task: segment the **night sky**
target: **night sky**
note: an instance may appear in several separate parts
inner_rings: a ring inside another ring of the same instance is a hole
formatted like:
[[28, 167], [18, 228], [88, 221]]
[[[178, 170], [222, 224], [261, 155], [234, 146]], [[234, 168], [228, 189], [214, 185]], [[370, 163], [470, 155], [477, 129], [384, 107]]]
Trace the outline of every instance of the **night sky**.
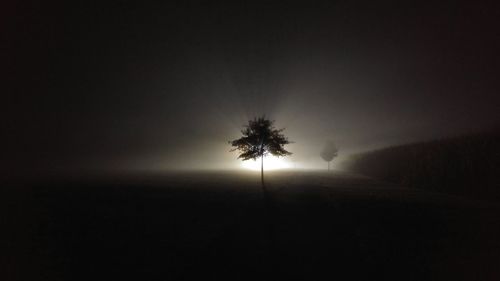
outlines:
[[498, 127], [500, 123], [500, 4], [477, 1], [305, 1], [298, 3], [259, 1], [234, 1], [230, 4], [184, 1], [162, 1], [152, 4], [117, 1], [113, 4], [105, 4], [100, 1], [20, 3], [11, 2], [1, 8], [2, 58], [3, 77], [1, 110], [3, 151], [0, 166], [5, 171], [43, 171], [131, 169], [208, 168], [229, 168], [238, 166], [235, 153], [230, 153], [227, 141], [239, 137], [239, 130], [250, 118], [264, 114], [276, 121], [294, 143], [288, 149], [295, 154], [289, 160], [303, 168], [324, 165], [319, 155], [325, 140], [334, 139], [342, 155], [391, 145], [456, 135]]

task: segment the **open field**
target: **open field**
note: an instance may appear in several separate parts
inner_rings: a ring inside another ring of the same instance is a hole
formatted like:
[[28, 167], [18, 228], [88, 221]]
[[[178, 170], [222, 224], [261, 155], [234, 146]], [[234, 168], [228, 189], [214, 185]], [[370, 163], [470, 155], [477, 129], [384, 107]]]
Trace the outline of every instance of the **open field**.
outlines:
[[1, 191], [2, 231], [1, 280], [201, 280], [207, 279], [250, 280], [306, 279], [311, 280], [498, 280], [500, 275], [500, 209], [498, 205], [441, 194], [405, 188], [346, 173], [306, 172], [287, 171], [267, 173], [268, 198], [262, 196], [258, 173], [220, 172], [123, 175], [47, 181], [35, 184], [7, 184]]

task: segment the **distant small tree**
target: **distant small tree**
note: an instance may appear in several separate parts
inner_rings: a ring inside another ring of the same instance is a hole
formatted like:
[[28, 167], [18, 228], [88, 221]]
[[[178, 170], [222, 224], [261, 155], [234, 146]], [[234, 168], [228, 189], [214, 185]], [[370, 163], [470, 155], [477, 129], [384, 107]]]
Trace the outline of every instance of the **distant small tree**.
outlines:
[[338, 150], [334, 142], [330, 140], [328, 141], [327, 141], [323, 149], [320, 154], [324, 161], [328, 162], [328, 170], [330, 170], [330, 163], [336, 156], [337, 158]]
[[263, 116], [249, 121], [245, 127], [241, 132], [243, 136], [240, 138], [229, 142], [233, 148], [231, 151], [237, 150], [240, 152], [238, 159], [245, 161], [250, 159], [255, 160], [260, 157], [261, 159], [261, 181], [262, 187], [265, 193], [263, 166], [264, 164], [264, 156], [270, 154], [279, 157], [293, 154], [284, 149], [284, 145], [291, 143], [282, 133], [285, 129], [275, 129], [273, 125], [274, 121], [272, 121]]

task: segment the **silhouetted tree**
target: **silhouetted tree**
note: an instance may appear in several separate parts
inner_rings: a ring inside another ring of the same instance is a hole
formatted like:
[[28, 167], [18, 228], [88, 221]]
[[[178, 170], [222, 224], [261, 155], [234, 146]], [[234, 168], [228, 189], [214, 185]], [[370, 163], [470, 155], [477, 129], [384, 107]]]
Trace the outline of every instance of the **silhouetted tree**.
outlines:
[[320, 154], [321, 157], [327, 162], [328, 162], [328, 170], [330, 170], [330, 162], [337, 156], [338, 150], [334, 142], [330, 140], [328, 141], [327, 141], [323, 149]]
[[263, 116], [249, 121], [249, 122], [241, 132], [244, 137], [228, 142], [235, 148], [230, 151], [238, 150], [241, 154], [237, 157], [244, 161], [252, 159], [255, 160], [260, 157], [261, 159], [261, 181], [262, 187], [265, 193], [263, 166], [264, 164], [264, 156], [271, 154], [275, 156], [285, 156], [293, 154], [284, 149], [284, 145], [291, 143], [281, 132], [285, 129], [275, 129], [273, 125], [274, 121], [272, 121]]

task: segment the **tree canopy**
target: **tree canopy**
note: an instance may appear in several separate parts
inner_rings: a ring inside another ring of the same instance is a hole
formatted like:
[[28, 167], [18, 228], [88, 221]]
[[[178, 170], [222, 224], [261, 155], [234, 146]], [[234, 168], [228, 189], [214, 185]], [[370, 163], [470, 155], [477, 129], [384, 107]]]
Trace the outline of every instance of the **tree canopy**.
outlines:
[[330, 140], [328, 141], [327, 141], [323, 149], [320, 154], [320, 155], [326, 162], [330, 162], [331, 161], [337, 156], [338, 152], [338, 150], [334, 142]]
[[243, 160], [256, 159], [260, 157], [263, 157], [269, 154], [276, 156], [284, 156], [291, 155], [292, 153], [284, 149], [284, 145], [291, 143], [282, 133], [285, 129], [275, 129], [273, 125], [274, 121], [270, 120], [263, 116], [249, 121], [249, 122], [241, 132], [243, 136], [241, 138], [228, 142], [234, 147], [231, 151], [238, 150], [240, 153], [238, 158]]

